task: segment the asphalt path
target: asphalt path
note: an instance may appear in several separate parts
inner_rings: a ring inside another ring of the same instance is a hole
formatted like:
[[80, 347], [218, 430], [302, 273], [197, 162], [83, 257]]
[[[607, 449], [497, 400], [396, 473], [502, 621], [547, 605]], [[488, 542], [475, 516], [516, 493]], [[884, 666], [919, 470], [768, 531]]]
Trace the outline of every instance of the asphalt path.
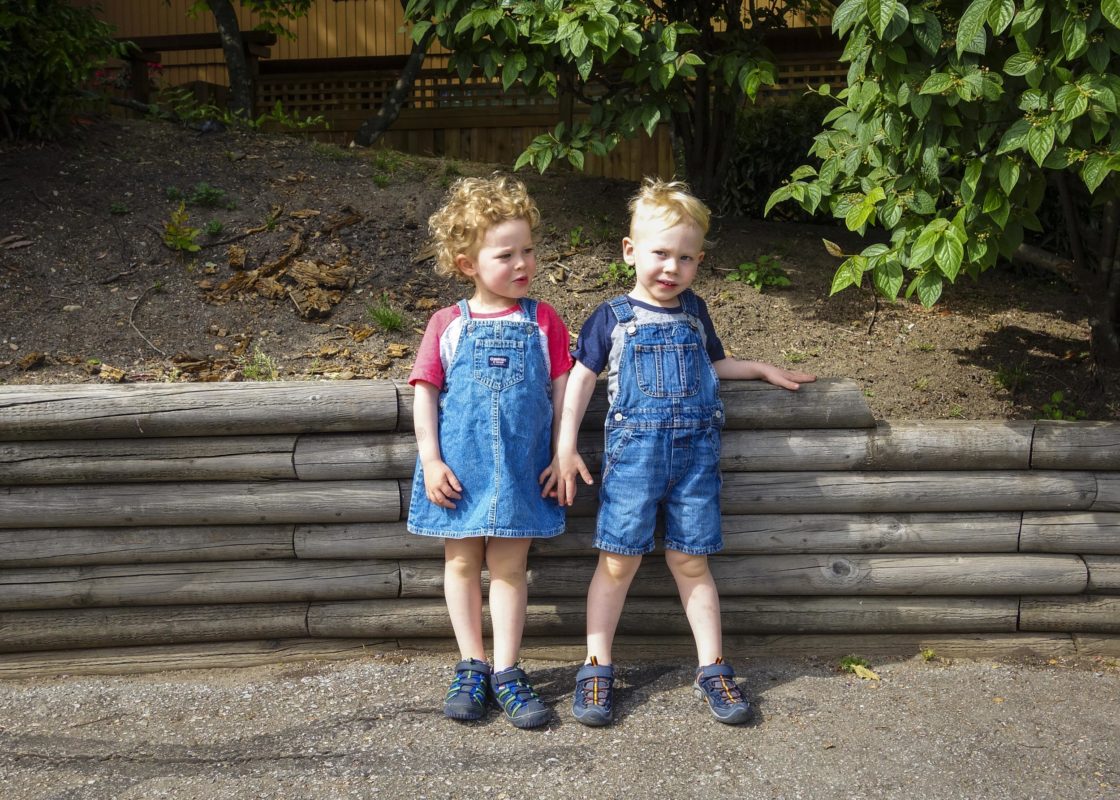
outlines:
[[717, 723], [691, 692], [692, 668], [677, 662], [620, 665], [617, 724], [604, 729], [586, 729], [570, 715], [575, 662], [532, 660], [523, 664], [555, 713], [552, 723], [535, 731], [515, 730], [495, 711], [478, 723], [457, 723], [443, 718], [439, 708], [452, 666], [446, 654], [389, 654], [337, 662], [312, 662], [240, 669], [178, 671], [131, 676], [49, 677], [0, 682], [0, 796], [7, 800], [101, 800], [296, 798], [494, 798], [816, 798], [1074, 800], [1120, 798], [1120, 665], [1105, 657], [1078, 663], [910, 660], [871, 664], [879, 680], [861, 679], [824, 660], [754, 659], [738, 669], [757, 711], [751, 724], [734, 727]]

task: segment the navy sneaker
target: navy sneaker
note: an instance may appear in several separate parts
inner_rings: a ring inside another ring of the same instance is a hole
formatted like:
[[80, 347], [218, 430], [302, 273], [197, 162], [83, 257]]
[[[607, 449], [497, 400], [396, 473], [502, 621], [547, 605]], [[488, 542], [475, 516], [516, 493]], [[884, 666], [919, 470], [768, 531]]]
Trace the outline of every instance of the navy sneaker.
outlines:
[[720, 658], [715, 663], [699, 668], [693, 688], [696, 695], [705, 699], [712, 714], [720, 722], [730, 724], [740, 724], [746, 722], [751, 715], [751, 707], [735, 680], [734, 670]]
[[512, 667], [503, 671], [493, 673], [490, 678], [492, 693], [508, 719], [516, 728], [534, 728], [544, 724], [549, 720], [550, 713], [528, 681], [526, 673], [518, 667]]
[[612, 665], [599, 665], [596, 658], [592, 656], [591, 663], [583, 665], [577, 673], [575, 693], [573, 700], [573, 714], [578, 721], [585, 725], [596, 727], [608, 725], [612, 722], [614, 670]]
[[488, 703], [489, 683], [492, 672], [490, 665], [485, 662], [474, 659], [466, 659], [458, 663], [455, 668], [455, 674], [447, 692], [444, 704], [444, 715], [450, 718], [460, 720], [478, 720], [486, 713]]

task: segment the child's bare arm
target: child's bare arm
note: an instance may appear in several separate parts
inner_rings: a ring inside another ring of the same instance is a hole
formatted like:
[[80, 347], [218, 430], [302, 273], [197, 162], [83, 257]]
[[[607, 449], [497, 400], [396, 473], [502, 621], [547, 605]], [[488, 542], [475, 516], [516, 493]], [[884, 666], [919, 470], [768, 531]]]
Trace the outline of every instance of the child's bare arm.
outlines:
[[569, 374], [563, 402], [559, 432], [556, 438], [556, 449], [558, 469], [556, 492], [559, 505], [570, 505], [575, 501], [578, 474], [588, 486], [594, 482], [590, 472], [578, 452], [578, 432], [588, 404], [595, 387], [597, 375], [577, 360]]
[[558, 453], [557, 445], [558, 441], [565, 393], [569, 373], [566, 372], [552, 380], [551, 388], [553, 412], [552, 431], [552, 459], [549, 465], [539, 476], [539, 482], [542, 486], [541, 497], [556, 496], [556, 486], [559, 474]]
[[816, 381], [816, 376], [809, 373], [786, 369], [760, 361], [746, 361], [728, 357], [712, 364], [720, 380], [763, 380], [774, 385], [791, 390], [799, 390], [800, 384]]
[[425, 381], [417, 381], [414, 388], [414, 428], [420, 459], [423, 466], [426, 497], [434, 504], [449, 509], [455, 509], [454, 500], [461, 499], [462, 486], [452, 470], [442, 459], [438, 435], [438, 414], [439, 388]]

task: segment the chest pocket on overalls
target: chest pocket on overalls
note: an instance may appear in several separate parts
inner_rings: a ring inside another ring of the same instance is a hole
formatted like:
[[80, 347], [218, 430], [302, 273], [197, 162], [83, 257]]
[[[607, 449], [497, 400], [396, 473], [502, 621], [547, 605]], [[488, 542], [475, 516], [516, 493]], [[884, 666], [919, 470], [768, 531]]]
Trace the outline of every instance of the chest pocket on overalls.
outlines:
[[699, 345], [693, 342], [674, 344], [634, 344], [637, 379], [641, 391], [649, 397], [670, 398], [688, 397], [698, 394], [700, 386], [700, 362]]
[[522, 381], [525, 373], [525, 343], [517, 340], [503, 339], [481, 339], [474, 342], [473, 363], [473, 376], [475, 381], [495, 391], [502, 390]]

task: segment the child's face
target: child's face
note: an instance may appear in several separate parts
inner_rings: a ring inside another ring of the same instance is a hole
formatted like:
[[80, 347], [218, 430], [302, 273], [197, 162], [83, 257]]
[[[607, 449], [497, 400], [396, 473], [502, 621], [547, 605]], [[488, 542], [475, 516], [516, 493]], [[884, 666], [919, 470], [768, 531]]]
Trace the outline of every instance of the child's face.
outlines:
[[476, 288], [475, 294], [471, 299], [473, 309], [480, 310], [505, 310], [519, 299], [527, 296], [536, 268], [536, 261], [531, 227], [524, 218], [504, 221], [488, 229], [482, 239], [477, 255], [472, 259], [466, 255], [461, 254], [456, 257], [456, 263], [462, 272], [472, 278]]
[[677, 298], [694, 280], [699, 265], [703, 258], [704, 234], [698, 225], [687, 220], [665, 229], [658, 220], [646, 220], [634, 227], [634, 238], [623, 238], [623, 254], [625, 262], [635, 268], [636, 284], [630, 296], [654, 306], [673, 307], [679, 305]]

